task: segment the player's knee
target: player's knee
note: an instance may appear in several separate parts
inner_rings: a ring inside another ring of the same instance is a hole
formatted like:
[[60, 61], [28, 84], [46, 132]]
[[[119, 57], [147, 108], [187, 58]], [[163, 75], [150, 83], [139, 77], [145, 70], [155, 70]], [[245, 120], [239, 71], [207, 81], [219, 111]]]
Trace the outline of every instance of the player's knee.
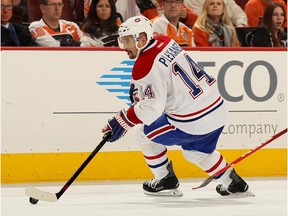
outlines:
[[207, 172], [209, 170], [217, 164], [217, 169], [213, 170], [213, 172], [215, 172], [219, 169], [223, 168], [226, 164], [227, 162], [219, 152], [215, 150], [210, 154], [204, 153], [197, 151], [191, 151], [183, 150], [183, 154], [186, 159], [187, 160], [192, 163], [193, 163], [202, 169]]
[[203, 153], [198, 151], [192, 150], [183, 150], [182, 152], [185, 159], [188, 161], [197, 165], [201, 163], [206, 160], [206, 159], [210, 157], [209, 156], [210, 154]]

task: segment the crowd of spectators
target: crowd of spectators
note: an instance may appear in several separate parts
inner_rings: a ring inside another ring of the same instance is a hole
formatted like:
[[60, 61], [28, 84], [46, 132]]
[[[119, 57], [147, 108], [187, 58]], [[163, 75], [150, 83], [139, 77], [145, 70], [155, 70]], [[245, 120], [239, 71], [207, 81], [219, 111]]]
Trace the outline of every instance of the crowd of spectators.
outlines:
[[[245, 37], [245, 46], [254, 46], [287, 47], [287, 2], [282, 0], [246, 0], [242, 1], [238, 0], [1, 0], [1, 46], [48, 46], [53, 47], [66, 46], [101, 47], [118, 46], [118, 26], [129, 17], [142, 14], [152, 21], [155, 35], [162, 34], [170, 36], [183, 47], [204, 46], [227, 46], [231, 47], [244, 46], [240, 37]], [[245, 35], [238, 34], [245, 29], [249, 29]]]

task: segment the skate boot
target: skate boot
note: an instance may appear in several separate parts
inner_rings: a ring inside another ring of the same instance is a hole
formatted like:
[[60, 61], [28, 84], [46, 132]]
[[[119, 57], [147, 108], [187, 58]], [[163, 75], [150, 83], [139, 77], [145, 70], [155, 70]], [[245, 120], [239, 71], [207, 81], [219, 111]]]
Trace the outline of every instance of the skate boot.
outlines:
[[143, 186], [144, 194], [148, 195], [157, 196], [183, 196], [183, 193], [178, 189], [179, 185], [179, 183], [178, 179], [175, 175], [174, 171], [173, 170], [172, 163], [171, 160], [167, 166], [167, 168], [169, 172], [165, 177], [159, 180], [155, 179], [152, 179], [143, 183]]
[[234, 169], [233, 169], [230, 175], [230, 177], [232, 180], [232, 181], [228, 187], [229, 188], [225, 188], [222, 184], [217, 185], [216, 190], [216, 192], [220, 194], [222, 196], [227, 196], [233, 194], [237, 195], [250, 196], [256, 196], [250, 191], [248, 191], [249, 187], [247, 183], [236, 173]]

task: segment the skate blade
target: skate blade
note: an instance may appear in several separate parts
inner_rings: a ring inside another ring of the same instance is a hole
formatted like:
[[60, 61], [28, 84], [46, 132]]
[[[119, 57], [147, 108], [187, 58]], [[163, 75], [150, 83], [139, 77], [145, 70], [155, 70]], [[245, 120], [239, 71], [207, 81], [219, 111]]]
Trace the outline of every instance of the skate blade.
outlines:
[[178, 188], [170, 190], [165, 190], [157, 192], [149, 192], [144, 190], [144, 194], [151, 196], [157, 196], [172, 197], [179, 197], [183, 196], [183, 192], [179, 189]]
[[248, 190], [245, 192], [239, 192], [230, 194], [229, 197], [236, 197], [234, 198], [241, 197], [255, 197], [255, 195], [252, 191]]

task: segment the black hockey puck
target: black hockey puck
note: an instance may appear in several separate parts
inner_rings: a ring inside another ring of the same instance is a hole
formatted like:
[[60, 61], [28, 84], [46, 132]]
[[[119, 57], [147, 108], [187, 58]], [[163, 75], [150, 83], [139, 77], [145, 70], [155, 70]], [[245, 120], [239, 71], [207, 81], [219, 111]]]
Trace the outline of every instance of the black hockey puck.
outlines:
[[39, 200], [31, 197], [30, 196], [29, 201], [30, 203], [34, 205], [37, 204]]

